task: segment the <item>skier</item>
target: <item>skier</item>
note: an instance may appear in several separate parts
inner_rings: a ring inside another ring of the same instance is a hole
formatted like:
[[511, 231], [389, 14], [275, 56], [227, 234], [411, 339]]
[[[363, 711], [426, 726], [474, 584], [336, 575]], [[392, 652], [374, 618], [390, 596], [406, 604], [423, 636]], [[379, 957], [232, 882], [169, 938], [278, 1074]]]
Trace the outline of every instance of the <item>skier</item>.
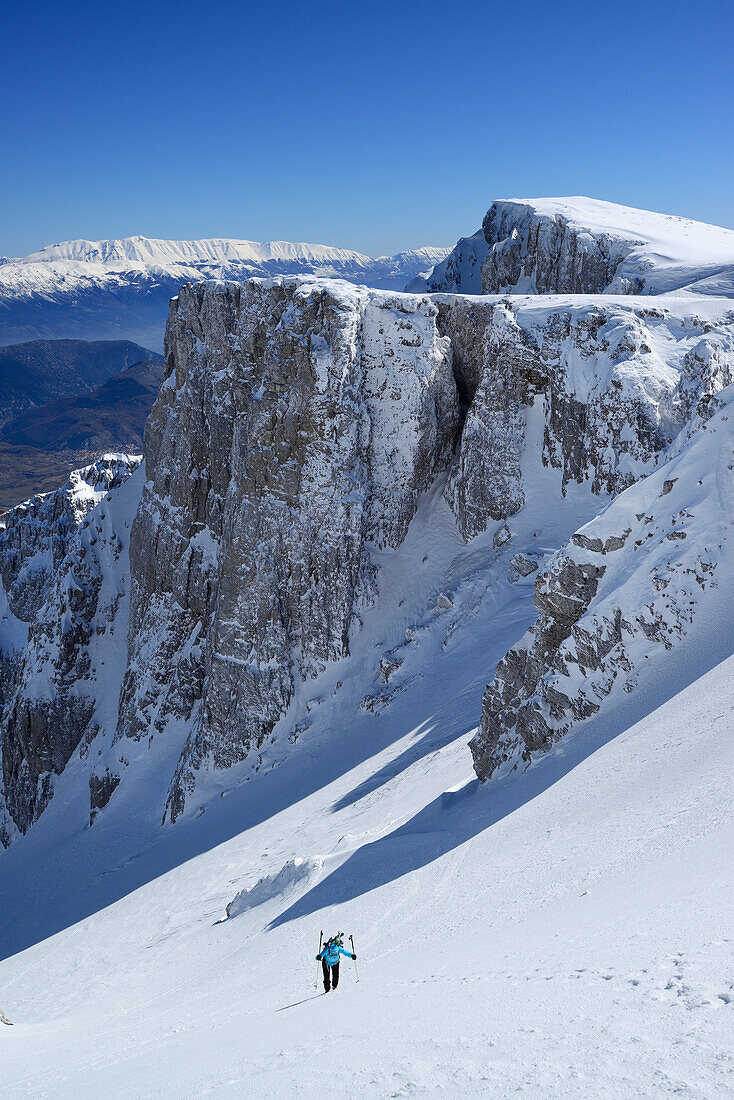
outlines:
[[324, 989], [327, 994], [331, 988], [336, 989], [339, 981], [339, 970], [340, 954], [356, 961], [356, 954], [347, 951], [342, 947], [344, 933], [340, 933], [330, 938], [315, 959], [322, 962]]

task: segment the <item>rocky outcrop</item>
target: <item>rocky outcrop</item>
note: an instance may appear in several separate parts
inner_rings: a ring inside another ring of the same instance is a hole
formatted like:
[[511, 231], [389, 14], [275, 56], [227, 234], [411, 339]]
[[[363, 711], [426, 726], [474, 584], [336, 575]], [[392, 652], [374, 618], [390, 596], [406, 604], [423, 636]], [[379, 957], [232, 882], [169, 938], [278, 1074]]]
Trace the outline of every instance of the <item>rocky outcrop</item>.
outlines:
[[[514, 290], [543, 294], [584, 293], [601, 294], [612, 282], [620, 265], [638, 241], [621, 239], [606, 232], [582, 230], [574, 226], [561, 213], [553, 216], [537, 212], [531, 205], [497, 202], [492, 204], [484, 219], [482, 229], [487, 246], [487, 254], [481, 268], [481, 291], [486, 294]], [[642, 280], [619, 290], [637, 293], [643, 289]]]
[[136, 501], [134, 492], [126, 502], [117, 493], [139, 464], [140, 458], [109, 454], [96, 463], [72, 474], [67, 485], [6, 515], [2, 560], [8, 584], [5, 615], [0, 632], [2, 666], [0, 734], [5, 812], [10, 816], [1, 829], [6, 843], [13, 828], [26, 832], [48, 804], [56, 780], [83, 739], [91, 739], [96, 733], [95, 713], [99, 700], [111, 690], [109, 666], [121, 657], [113, 635], [124, 637], [128, 584], [127, 533]]
[[446, 488], [446, 497], [455, 515], [463, 537], [467, 540], [486, 530], [490, 522], [505, 519], [518, 511], [524, 500], [521, 465], [525, 442], [526, 413], [537, 394], [546, 391], [549, 379], [542, 365], [538, 347], [524, 334], [509, 306], [453, 299], [440, 305], [442, 329], [451, 337], [457, 380], [467, 409], [456, 461]]
[[436, 307], [427, 299], [372, 294], [342, 285], [279, 281], [184, 288], [173, 306], [165, 345], [169, 373], [146, 431], [148, 478], [132, 535], [133, 575], [128, 667], [122, 695], [119, 737], [138, 737], [176, 722], [191, 722], [191, 731], [169, 794], [168, 813], [176, 819], [201, 767], [227, 768], [263, 744], [287, 709], [301, 681], [349, 652], [350, 636], [373, 589], [373, 572], [367, 546], [395, 547], [403, 540], [421, 493], [448, 462], [460, 419], [448, 340], [438, 335]]
[[494, 201], [487, 212], [480, 232], [458, 242], [451, 254], [426, 277], [423, 289], [435, 292], [458, 292], [466, 294], [662, 294], [681, 291], [732, 297], [734, 293], [734, 231], [584, 197]]
[[[486, 780], [503, 764], [518, 757], [528, 761], [530, 753], [549, 744], [554, 732], [546, 716], [549, 711], [555, 718], [562, 714], [567, 720], [556, 732], [558, 737], [567, 730], [572, 719], [585, 718], [598, 707], [584, 696], [578, 699], [565, 696], [553, 680], [547, 678], [550, 669], [566, 671], [558, 652], [562, 643], [569, 638], [596, 594], [603, 567], [592, 563], [578, 564], [571, 559], [562, 559], [537, 581], [535, 591], [535, 603], [541, 617], [529, 638], [508, 653], [497, 667], [493, 682], [488, 686], [482, 701], [482, 715], [479, 733], [470, 743], [476, 772], [480, 779]], [[597, 647], [594, 659], [600, 658], [601, 652]]]
[[536, 624], [500, 662], [483, 698], [480, 728], [470, 745], [477, 774], [484, 781], [503, 768], [514, 768], [557, 741], [577, 723], [597, 713], [606, 698], [616, 692], [632, 692], [642, 683], [654, 685], [664, 653], [705, 627], [720, 597], [717, 591], [719, 575], [729, 576], [732, 564], [734, 513], [734, 431], [728, 422], [734, 398], [731, 387], [716, 398], [719, 409], [703, 430], [691, 436], [678, 455], [615, 499], [609, 508], [573, 537], [535, 584], [535, 604], [540, 615]]
[[[538, 569], [538, 562], [521, 553], [513, 555], [511, 562], [511, 569], [517, 578], [528, 577]], [[515, 580], [515, 577], [510, 578]]]
[[[457, 292], [466, 294], [527, 293], [537, 294], [584, 293], [600, 294], [608, 290], [624, 260], [642, 240], [578, 225], [562, 212], [545, 212], [540, 199], [540, 209], [534, 202], [496, 201], [489, 208], [478, 233], [460, 240], [448, 257], [433, 270], [426, 280], [426, 289], [433, 292]], [[641, 293], [645, 280], [638, 276], [621, 280], [615, 290], [619, 293]]]
[[518, 513], [526, 498], [523, 465], [530, 451], [540, 448], [543, 466], [559, 471], [561, 495], [572, 485], [587, 485], [597, 496], [616, 495], [645, 474], [691, 420], [704, 418], [710, 397], [730, 382], [734, 351], [728, 320], [712, 325], [664, 311], [587, 300], [551, 306], [538, 299], [489, 299], [439, 296], [439, 328], [452, 342], [454, 369], [466, 417], [445, 493], [465, 540]]
[[0, 520], [0, 577], [11, 611], [21, 621], [30, 622], [47, 598], [55, 576], [81, 524], [106, 493], [120, 485], [140, 463], [140, 456], [106, 454], [88, 466], [72, 472], [63, 486], [52, 492], [38, 495], [5, 513]]

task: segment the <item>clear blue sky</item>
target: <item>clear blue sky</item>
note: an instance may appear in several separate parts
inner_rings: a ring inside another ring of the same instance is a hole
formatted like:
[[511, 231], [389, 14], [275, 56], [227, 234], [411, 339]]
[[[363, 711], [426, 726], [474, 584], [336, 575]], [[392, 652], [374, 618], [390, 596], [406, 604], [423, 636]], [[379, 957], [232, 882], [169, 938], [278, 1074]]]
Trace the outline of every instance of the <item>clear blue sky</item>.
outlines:
[[431, 243], [448, 244], [477, 228], [493, 197], [583, 194], [734, 226], [734, 7], [728, 2], [524, 2], [292, 0], [193, 3], [188, 0], [25, 2], [5, 0], [0, 33], [0, 254], [19, 255], [58, 240], [133, 235], [183, 238], [211, 236], [301, 240], [354, 247], [375, 254]]

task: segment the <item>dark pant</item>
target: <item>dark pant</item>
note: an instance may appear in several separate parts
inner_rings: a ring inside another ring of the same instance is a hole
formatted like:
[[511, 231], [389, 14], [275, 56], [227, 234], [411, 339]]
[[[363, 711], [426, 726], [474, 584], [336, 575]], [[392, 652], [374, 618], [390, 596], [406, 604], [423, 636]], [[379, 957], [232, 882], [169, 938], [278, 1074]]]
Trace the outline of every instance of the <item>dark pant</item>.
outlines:
[[339, 962], [330, 967], [326, 960], [322, 958], [322, 965], [324, 985], [325, 991], [329, 991], [332, 986], [336, 990], [339, 980]]

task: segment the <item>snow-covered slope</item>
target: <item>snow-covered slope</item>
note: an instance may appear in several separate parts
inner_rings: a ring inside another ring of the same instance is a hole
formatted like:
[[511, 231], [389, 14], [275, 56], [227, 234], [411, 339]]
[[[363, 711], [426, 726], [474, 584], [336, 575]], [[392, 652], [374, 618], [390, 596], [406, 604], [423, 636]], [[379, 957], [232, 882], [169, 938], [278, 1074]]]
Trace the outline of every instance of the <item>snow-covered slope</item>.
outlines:
[[[721, 1097], [730, 1095], [734, 951], [732, 843], [734, 667], [731, 659], [696, 681], [700, 666], [677, 670], [691, 686], [622, 734], [631, 715], [611, 715], [539, 762], [525, 775], [478, 787], [468, 765], [465, 734], [475, 709], [470, 688], [489, 620], [479, 617], [475, 646], [436, 647], [421, 683], [408, 690], [388, 716], [363, 715], [346, 739], [341, 723], [352, 722], [352, 712], [326, 702], [315, 743], [300, 746], [290, 763], [213, 803], [203, 818], [156, 836], [139, 824], [149, 784], [87, 832], [69, 837], [70, 807], [40, 823], [24, 844], [0, 856], [3, 889], [0, 1006], [15, 1026], [0, 1029], [4, 1092], [21, 1098], [236, 1096], [526, 1096], [546, 1100], [639, 1100], [668, 1096]], [[345, 959], [337, 993], [316, 994], [319, 930], [354, 933], [360, 977]], [[495, 638], [510, 624], [502, 617]]]
[[428, 247], [373, 259], [356, 251], [320, 245], [216, 239], [189, 241], [172, 241], [135, 237], [100, 241], [74, 240], [51, 246], [0, 266], [0, 345], [39, 338], [78, 337], [93, 339], [131, 338], [160, 350], [169, 300], [183, 283], [204, 278], [238, 279], [277, 273], [309, 273], [327, 277], [339, 277], [364, 285], [400, 289], [417, 274], [427, 272], [447, 255], [449, 249]]
[[734, 296], [734, 231], [675, 216], [659, 214], [583, 197], [497, 201], [492, 204], [478, 233], [459, 241], [451, 255], [437, 266], [421, 287], [418, 280], [410, 288], [471, 293], [628, 293], [661, 294], [680, 293]]
[[[700, 409], [701, 422], [670, 460], [617, 497], [599, 516], [575, 533], [536, 582], [535, 603], [541, 615], [528, 633], [502, 660], [485, 694], [480, 732], [472, 743], [477, 773], [485, 780], [499, 769], [523, 767], [536, 751], [544, 751], [573, 727], [609, 705], [609, 697], [630, 694], [643, 695], [669, 675], [669, 651], [681, 644], [690, 655], [711, 644], [713, 624], [732, 616], [730, 583], [734, 568], [734, 387], [729, 386]], [[721, 654], [728, 653], [728, 630], [719, 635], [720, 626], [712, 635]]]

